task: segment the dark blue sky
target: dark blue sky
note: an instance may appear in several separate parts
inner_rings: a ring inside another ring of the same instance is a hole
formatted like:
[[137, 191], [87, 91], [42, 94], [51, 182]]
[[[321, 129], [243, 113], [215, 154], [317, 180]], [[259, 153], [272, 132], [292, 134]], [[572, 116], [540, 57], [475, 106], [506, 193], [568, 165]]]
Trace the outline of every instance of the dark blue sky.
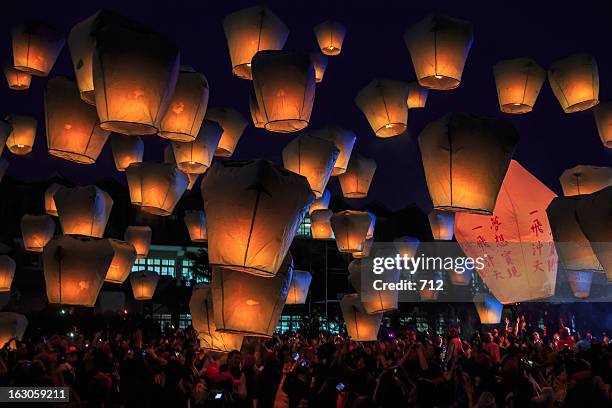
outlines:
[[[378, 167], [369, 196], [393, 209], [416, 202], [426, 210], [430, 205], [415, 137], [426, 124], [450, 111], [464, 111], [509, 118], [516, 125], [521, 138], [515, 154], [517, 160], [555, 191], [560, 194], [558, 178], [562, 171], [577, 164], [610, 165], [612, 153], [604, 148], [598, 136], [592, 111], [570, 114], [563, 113], [546, 80], [532, 114], [510, 116], [499, 112], [492, 67], [498, 60], [528, 56], [546, 68], [555, 60], [577, 52], [594, 54], [599, 66], [602, 101], [612, 99], [612, 16], [610, 7], [603, 2], [581, 2], [564, 8], [556, 2], [507, 2], [503, 4], [458, 1], [416, 2], [401, 1], [387, 2], [271, 1], [266, 3], [291, 29], [286, 48], [318, 49], [312, 27], [327, 19], [334, 19], [346, 25], [348, 31], [341, 55], [330, 58], [324, 81], [317, 86], [311, 125], [337, 124], [354, 130], [358, 136], [356, 150], [377, 160]], [[0, 56], [3, 63], [10, 57], [10, 27], [16, 23], [34, 19], [42, 20], [67, 33], [73, 25], [101, 8], [108, 8], [144, 23], [174, 38], [181, 50], [181, 60], [207, 75], [211, 90], [209, 106], [233, 106], [249, 118], [248, 99], [251, 82], [233, 77], [222, 25], [223, 17], [233, 11], [257, 3], [240, 1], [178, 1], [162, 2], [114, 1], [34, 1], [5, 3], [0, 14]], [[393, 139], [377, 139], [353, 100], [358, 91], [374, 77], [412, 81], [416, 77], [402, 36], [406, 28], [432, 12], [443, 13], [472, 21], [474, 28], [474, 42], [467, 61], [461, 86], [457, 90], [430, 92], [426, 109], [409, 111], [409, 133]], [[43, 88], [47, 78], [34, 78], [28, 92], [10, 91], [3, 79], [0, 85], [0, 116], [11, 113], [34, 115], [40, 120], [33, 156], [27, 158], [17, 157], [7, 151], [3, 154], [10, 162], [9, 175], [37, 180], [56, 170], [78, 183], [88, 183], [107, 176], [113, 176], [124, 182], [124, 176], [115, 170], [108, 143], [96, 164], [85, 167], [47, 155], [43, 116]], [[264, 157], [279, 162], [281, 149], [295, 136], [271, 133], [249, 126], [238, 145], [235, 158]], [[164, 140], [149, 136], [145, 141], [145, 160], [161, 160]], [[65, 46], [51, 74], [73, 76], [69, 53]], [[331, 179], [331, 191], [339, 194], [338, 180]]]

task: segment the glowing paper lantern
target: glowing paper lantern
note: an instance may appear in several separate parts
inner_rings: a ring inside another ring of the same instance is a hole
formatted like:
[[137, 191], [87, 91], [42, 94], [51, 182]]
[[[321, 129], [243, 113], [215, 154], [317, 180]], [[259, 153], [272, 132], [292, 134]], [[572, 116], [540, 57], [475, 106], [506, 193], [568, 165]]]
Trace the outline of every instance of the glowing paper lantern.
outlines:
[[192, 325], [198, 333], [198, 337], [200, 341], [200, 347], [205, 349], [222, 352], [229, 352], [233, 350], [240, 350], [243, 340], [243, 335], [217, 332], [214, 322], [214, 318], [212, 294], [211, 287], [207, 284], [198, 284], [193, 287], [189, 304], [189, 308], [192, 319]]
[[293, 266], [292, 257], [288, 255], [276, 275], [268, 278], [221, 267], [213, 267], [212, 278], [212, 292], [214, 315], [214, 321], [218, 331], [254, 336], [272, 337], [286, 301], [293, 272]]
[[498, 301], [495, 297], [487, 294], [478, 294], [474, 297], [473, 301], [480, 320], [481, 324], [499, 324], [501, 320], [503, 308], [503, 304]]
[[187, 187], [188, 192], [189, 191], [192, 190], [196, 183], [200, 174], [196, 173], [186, 173], [189, 179], [189, 183]]
[[43, 264], [48, 302], [53, 304], [78, 305], [93, 307], [113, 259], [115, 252], [109, 240], [104, 239], [100, 240], [81, 239], [64, 235], [53, 238], [45, 247], [43, 253]]
[[214, 107], [207, 110], [206, 118], [219, 124], [223, 129], [223, 133], [216, 149], [215, 156], [222, 157], [228, 157], [232, 156], [237, 145], [247, 125], [247, 122], [241, 114], [232, 108], [224, 108]]
[[113, 156], [116, 167], [118, 171], [123, 171], [133, 163], [139, 163], [143, 161], [144, 149], [144, 143], [140, 137], [136, 136], [127, 137], [119, 134], [112, 134], [110, 138]]
[[[394, 290], [375, 290], [370, 286], [371, 282], [369, 277], [362, 277], [362, 273], [372, 273], [371, 260], [365, 259], [355, 259], [348, 266], [350, 283], [359, 295], [363, 307], [366, 313], [371, 314], [388, 312], [397, 309], [398, 303], [398, 292]], [[385, 282], [398, 282], [400, 273], [398, 269], [386, 269], [381, 275], [377, 275], [376, 279], [381, 279]]]
[[353, 341], [376, 341], [382, 318], [383, 313], [372, 314], [368, 314], [360, 300], [358, 294], [347, 294], [341, 300], [340, 305], [343, 317], [345, 321], [348, 334]]
[[225, 17], [223, 24], [224, 30], [228, 45], [232, 66], [232, 73], [241, 79], [252, 80], [251, 65], [252, 58], [261, 50], [281, 50], [284, 46], [289, 33], [287, 26], [268, 8], [261, 6], [255, 6], [237, 11]]
[[[421, 276], [421, 280], [426, 280], [427, 282], [423, 287], [423, 289], [419, 289], [419, 295], [421, 301], [433, 301], [437, 300], [440, 292], [440, 290], [435, 290], [439, 287], [444, 287], [439, 285], [439, 281], [443, 281], [444, 277], [442, 271], [435, 271], [432, 273], [427, 273], [423, 276]], [[421, 286], [421, 283], [419, 283], [417, 287]]]
[[267, 161], [258, 160], [254, 161], [228, 161], [213, 164], [204, 176], [201, 185], [209, 242], [208, 248], [210, 264], [216, 266], [222, 266], [254, 274], [269, 276], [276, 274], [286, 254], [306, 211], [314, 198], [307, 181], [304, 177], [288, 171]]
[[312, 278], [311, 272], [299, 270], [294, 270], [287, 296], [286, 304], [292, 305], [295, 304], [305, 304], [307, 297]]
[[26, 251], [37, 252], [43, 252], [43, 249], [53, 236], [55, 231], [55, 223], [51, 217], [47, 215], [26, 215], [21, 218], [21, 227], [23, 243]]
[[254, 93], [251, 93], [249, 99], [249, 105], [253, 124], [257, 128], [264, 128], [265, 124], [265, 119], [262, 114], [259, 108], [258, 104], [257, 99]]
[[454, 231], [455, 213], [447, 211], [442, 211], [434, 210], [428, 215], [429, 223], [431, 228], [432, 234], [435, 240], [444, 240], [449, 241], [453, 239]]
[[566, 271], [568, 281], [573, 294], [577, 298], [584, 299], [589, 297], [590, 294], [593, 276], [593, 271]]
[[26, 155], [31, 152], [35, 139], [37, 127], [37, 120], [34, 118], [29, 116], [15, 115], [9, 115], [4, 119], [12, 125], [12, 130], [7, 139], [6, 140], [6, 146], [13, 154], [20, 155]]
[[419, 239], [409, 236], [405, 236], [398, 238], [393, 241], [395, 249], [400, 256], [414, 257], [418, 248], [420, 242]]
[[609, 148], [612, 148], [612, 102], [603, 102], [594, 107], [594, 113], [599, 135], [604, 145]]
[[376, 162], [372, 159], [366, 158], [353, 152], [349, 161], [346, 171], [338, 177], [344, 198], [366, 198], [376, 169]]
[[113, 201], [109, 194], [100, 189], [95, 186], [73, 187], [72, 188], [62, 187], [54, 194], [54, 200], [56, 204], [62, 230], [64, 234], [87, 236], [99, 238], [103, 236], [106, 225], [113, 205]]
[[332, 210], [324, 209], [319, 209], [313, 211], [310, 215], [311, 232], [313, 239], [334, 239], [334, 234], [331, 225], [331, 218], [333, 214]]
[[203, 74], [196, 72], [191, 66], [181, 66], [178, 77], [175, 90], [169, 107], [162, 120], [159, 135], [164, 138], [176, 141], [185, 142], [191, 142], [198, 136], [202, 122], [206, 112], [209, 96], [209, 88], [207, 80]]
[[9, 88], [13, 90], [25, 90], [29, 89], [32, 77], [29, 73], [18, 70], [12, 67], [7, 65], [4, 69], [5, 76], [8, 84]]
[[546, 71], [534, 61], [528, 58], [519, 58], [510, 60], [502, 60], [493, 67], [496, 84], [500, 109], [503, 113], [520, 114], [532, 111], [542, 86], [546, 77]]
[[294, 139], [283, 149], [282, 154], [284, 167], [288, 170], [306, 177], [311, 188], [316, 198], [321, 198], [324, 191], [339, 153], [333, 142], [306, 134], [298, 136]]
[[283, 133], [295, 132], [308, 126], [312, 110], [315, 94], [315, 75], [313, 65], [308, 54], [298, 51], [261, 51], [254, 56], [252, 69], [254, 89], [260, 111], [264, 119], [264, 128], [269, 131]]
[[132, 244], [136, 250], [136, 254], [137, 258], [146, 258], [149, 252], [150, 245], [152, 237], [152, 229], [148, 226], [128, 226], [125, 231], [124, 236], [124, 240]]
[[0, 119], [0, 155], [3, 153], [6, 142], [13, 129], [12, 125], [8, 122], [4, 120]]
[[175, 45], [157, 33], [135, 22], [127, 25], [122, 18], [117, 22], [110, 22], [102, 29], [96, 32], [96, 45], [93, 62], [93, 72], [95, 95], [95, 103], [100, 121], [100, 126], [104, 129], [128, 135], [145, 135], [157, 133], [162, 119], [168, 108], [175, 89], [179, 64], [179, 52]]
[[331, 198], [331, 195], [328, 190], [324, 190], [322, 196], [314, 201], [311, 205], [309, 209], [309, 213], [311, 216], [313, 212], [317, 210], [324, 209], [328, 209]]
[[356, 136], [354, 132], [345, 129], [338, 126], [328, 126], [317, 130], [318, 131], [313, 132], [313, 136], [333, 142], [339, 151], [339, 154], [334, 164], [334, 167], [331, 174], [333, 176], [337, 176], [346, 172], [353, 148], [356, 140]]
[[191, 241], [196, 242], [203, 242], [207, 241], [206, 218], [204, 211], [186, 211], [184, 218], [184, 221], [188, 230]]
[[563, 172], [559, 179], [565, 196], [572, 196], [584, 194], [590, 194], [606, 187], [612, 185], [612, 168], [608, 167], [604, 167], [583, 165], [578, 165]]
[[586, 54], [575, 54], [555, 62], [548, 68], [548, 76], [549, 82], [553, 91], [565, 113], [572, 113], [582, 111], [591, 108], [599, 103], [599, 77], [597, 64], [593, 56]]
[[[12, 339], [21, 340], [25, 332], [28, 325], [28, 320], [25, 315], [11, 312], [0, 312], [0, 348], [3, 348], [7, 342]], [[14, 347], [14, 343], [12, 343], [12, 347]]]
[[492, 215], [485, 217], [475, 214], [457, 213], [455, 221], [455, 237], [467, 257], [475, 258], [482, 257], [484, 268], [476, 270], [496, 298], [504, 304], [546, 298], [554, 294], [557, 272], [557, 258], [550, 225], [545, 210], [556, 195], [515, 161], [511, 161]]
[[7, 169], [9, 166], [9, 162], [5, 159], [4, 158], [0, 158], [0, 182], [1, 182], [5, 174]]
[[354, 252], [351, 253], [351, 256], [356, 259], [360, 259], [368, 257], [370, 254], [374, 240], [373, 238], [367, 238], [364, 242], [363, 249], [362, 251]]
[[330, 56], [335, 56], [340, 54], [346, 33], [346, 27], [339, 23], [334, 21], [326, 21], [314, 27], [314, 31], [321, 51], [324, 54]]
[[153, 297], [159, 280], [159, 276], [157, 273], [148, 271], [138, 271], [130, 274], [130, 281], [133, 293], [134, 299], [137, 300], [151, 300]]
[[12, 283], [14, 276], [16, 267], [16, 263], [13, 259], [6, 255], [0, 255], [0, 292], [10, 292]]
[[126, 280], [130, 273], [136, 257], [136, 251], [134, 246], [130, 243], [113, 239], [108, 239], [114, 251], [114, 255], [109, 268], [105, 277], [105, 282], [118, 283], [122, 283]]
[[315, 72], [315, 82], [318, 83], [322, 82], [328, 63], [328, 58], [324, 55], [318, 52], [311, 52], [310, 55], [311, 61], [313, 65]]
[[[472, 279], [472, 276], [475, 265], [472, 263], [468, 263], [467, 260], [459, 264], [454, 264], [453, 269], [446, 269], [446, 273], [452, 285], [459, 286], [469, 286]], [[464, 254], [458, 244], [453, 242], [451, 243], [443, 244], [435, 248], [436, 252], [443, 253], [445, 257], [451, 257], [457, 259], [461, 258], [466, 259]]]
[[360, 90], [355, 99], [355, 103], [364, 114], [375, 134], [378, 137], [384, 138], [397, 136], [403, 133], [407, 129], [408, 115], [408, 108], [407, 103], [409, 92], [409, 87], [407, 83], [401, 81], [382, 79], [374, 79], [370, 83]]
[[54, 216], [58, 216], [57, 208], [55, 203], [54, 196], [57, 191], [64, 186], [56, 183], [52, 183], [45, 191], [45, 195], [44, 199], [45, 203], [45, 210], [46, 214]]
[[440, 119], [427, 125], [418, 138], [429, 192], [435, 209], [455, 211], [463, 211], [481, 214], [491, 214], [504, 176], [508, 167], [514, 148], [518, 140], [518, 135], [511, 122], [469, 114], [448, 114]]
[[197, 138], [191, 142], [172, 142], [174, 157], [177, 167], [185, 173], [200, 174], [205, 172], [211, 164], [216, 149], [224, 129], [215, 122], [206, 120], [202, 123]]
[[465, 63], [473, 41], [473, 29], [470, 22], [443, 15], [430, 15], [413, 26], [404, 33], [404, 40], [409, 50], [414, 68], [420, 85], [428, 89], [447, 90], [457, 88], [460, 84]]
[[417, 82], [412, 82], [408, 84], [408, 92], [407, 105], [408, 109], [424, 108], [427, 100], [429, 90], [420, 86]]
[[82, 101], [75, 83], [63, 77], [55, 77], [47, 82], [45, 90], [45, 116], [47, 136], [47, 143], [50, 154], [67, 160], [83, 164], [91, 164], [95, 162], [108, 138], [110, 132], [102, 129], [98, 126], [98, 120], [96, 109]]
[[363, 251], [365, 242], [371, 223], [371, 218], [368, 212], [362, 211], [346, 210], [332, 215], [331, 220], [331, 224], [335, 237], [339, 252], [350, 253]]
[[608, 282], [612, 282], [612, 244], [612, 217], [610, 217], [612, 210], [612, 187], [607, 187], [604, 189], [582, 198], [576, 205], [576, 216], [584, 234], [588, 239], [594, 252], [608, 277]]
[[13, 65], [15, 69], [37, 76], [47, 76], [51, 70], [65, 42], [64, 36], [53, 28], [41, 23], [30, 23], [17, 26], [12, 29]]
[[144, 211], [155, 215], [164, 216], [169, 216], [189, 184], [189, 179], [185, 173], [177, 169], [176, 165], [166, 163], [146, 162], [140, 163], [132, 163], [126, 170], [126, 174], [130, 192], [131, 203], [138, 206]]

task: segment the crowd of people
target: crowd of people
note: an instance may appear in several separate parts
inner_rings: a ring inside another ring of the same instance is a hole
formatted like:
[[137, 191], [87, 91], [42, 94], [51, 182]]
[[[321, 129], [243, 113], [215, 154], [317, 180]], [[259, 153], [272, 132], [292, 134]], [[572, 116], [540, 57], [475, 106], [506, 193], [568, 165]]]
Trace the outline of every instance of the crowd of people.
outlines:
[[320, 330], [313, 333], [285, 333], [269, 339], [245, 338], [242, 349], [224, 353], [202, 349], [194, 329], [174, 330], [155, 336], [145, 335], [137, 328], [119, 333], [100, 333], [26, 337], [20, 341], [11, 340], [0, 351], [0, 386], [69, 386], [70, 402], [56, 405], [70, 407], [246, 407], [260, 408], [430, 407], [488, 408], [495, 407], [611, 407], [612, 347], [607, 336], [580, 335], [563, 326], [549, 339], [536, 330], [531, 331], [522, 317], [514, 323], [507, 322], [486, 332], [476, 332], [470, 339], [462, 338], [457, 328], [449, 328], [447, 335], [420, 333], [407, 329], [385, 334], [379, 341], [359, 343], [342, 336]]

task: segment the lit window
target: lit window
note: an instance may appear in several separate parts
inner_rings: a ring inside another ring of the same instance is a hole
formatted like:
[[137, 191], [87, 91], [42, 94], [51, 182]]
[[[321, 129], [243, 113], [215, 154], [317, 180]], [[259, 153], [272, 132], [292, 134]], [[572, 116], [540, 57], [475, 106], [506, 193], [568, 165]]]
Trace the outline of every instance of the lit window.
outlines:
[[299, 226], [298, 230], [297, 235], [303, 237], [310, 237], [312, 236], [311, 231], [311, 225], [310, 216], [306, 215]]

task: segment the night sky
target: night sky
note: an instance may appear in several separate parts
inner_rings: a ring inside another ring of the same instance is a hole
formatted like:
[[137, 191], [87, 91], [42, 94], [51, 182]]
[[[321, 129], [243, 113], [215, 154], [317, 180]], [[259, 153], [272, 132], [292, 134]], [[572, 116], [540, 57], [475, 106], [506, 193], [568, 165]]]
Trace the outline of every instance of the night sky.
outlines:
[[[531, 57], [546, 69], [555, 60], [579, 52], [591, 53], [597, 60], [600, 76], [600, 101], [612, 99], [612, 20], [609, 5], [576, 3], [569, 7], [535, 1], [494, 4], [488, 2], [438, 1], [434, 6], [428, 2], [383, 2], [271, 1], [266, 3], [291, 29], [285, 49], [295, 48], [310, 51], [318, 49], [313, 27], [324, 20], [337, 20], [348, 28], [341, 55], [330, 58], [323, 82], [318, 84], [310, 128], [333, 123], [354, 130], [357, 135], [356, 151], [375, 159], [378, 165], [369, 198], [383, 203], [390, 209], [397, 209], [416, 203], [427, 212], [431, 206], [426, 187], [416, 138], [425, 125], [451, 111], [470, 112], [511, 119], [519, 131], [520, 139], [514, 158], [557, 193], [561, 193], [558, 177], [564, 170], [579, 164], [610, 166], [612, 151], [602, 146], [591, 110], [572, 114], [564, 114], [546, 80], [533, 111], [523, 115], [503, 115], [499, 110], [492, 66], [501, 59]], [[296, 135], [270, 133], [251, 125], [248, 103], [252, 82], [233, 77], [222, 24], [223, 17], [234, 11], [258, 3], [238, 1], [110, 1], [52, 1], [6, 2], [0, 12], [0, 60], [4, 65], [11, 57], [10, 28], [21, 21], [41, 20], [67, 33], [73, 25], [102, 8], [110, 9], [143, 23], [173, 38], [181, 50], [181, 62], [205, 74], [210, 84], [210, 106], [233, 106], [250, 121], [233, 158], [266, 158], [281, 163], [281, 149]], [[415, 76], [409, 54], [402, 37], [407, 28], [433, 11], [472, 21], [474, 28], [474, 42], [468, 57], [460, 88], [449, 91], [430, 91], [426, 108], [409, 112], [409, 130], [405, 135], [389, 139], [378, 139], [353, 101], [357, 92], [374, 77], [413, 81]], [[87, 167], [47, 155], [44, 125], [43, 90], [47, 78], [33, 77], [31, 88], [26, 92], [10, 91], [3, 76], [0, 86], [0, 116], [13, 113], [37, 116], [39, 125], [33, 154], [28, 157], [14, 156], [6, 148], [3, 156], [11, 163], [7, 174], [25, 180], [44, 179], [56, 170], [76, 183], [86, 184], [111, 175], [125, 184], [124, 175], [116, 171], [108, 142], [96, 164]], [[162, 150], [167, 141], [151, 135], [145, 138], [145, 160], [162, 160]], [[48, 78], [61, 74], [74, 78], [69, 52], [66, 45]], [[329, 186], [333, 194], [340, 194], [338, 182], [332, 177]]]

